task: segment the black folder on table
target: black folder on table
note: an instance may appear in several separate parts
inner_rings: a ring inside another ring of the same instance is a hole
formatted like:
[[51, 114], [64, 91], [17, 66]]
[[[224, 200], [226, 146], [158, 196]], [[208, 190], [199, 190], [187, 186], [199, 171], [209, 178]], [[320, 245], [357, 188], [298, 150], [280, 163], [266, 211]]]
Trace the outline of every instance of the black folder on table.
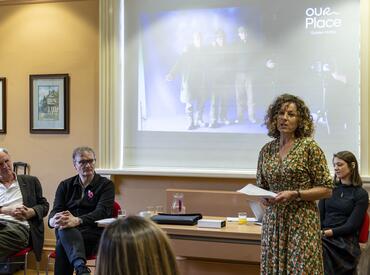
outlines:
[[151, 219], [155, 222], [159, 224], [163, 224], [184, 225], [193, 225], [197, 224], [198, 220], [202, 218], [202, 215], [198, 213], [186, 214], [167, 214], [161, 213], [159, 214], [151, 217]]

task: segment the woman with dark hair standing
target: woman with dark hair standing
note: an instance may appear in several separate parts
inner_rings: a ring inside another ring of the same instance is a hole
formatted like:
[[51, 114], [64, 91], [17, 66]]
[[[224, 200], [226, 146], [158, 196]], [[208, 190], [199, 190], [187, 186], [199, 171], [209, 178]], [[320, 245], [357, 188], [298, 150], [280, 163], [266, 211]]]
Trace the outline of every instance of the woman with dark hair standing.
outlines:
[[261, 246], [262, 253], [261, 258], [261, 274], [323, 274], [322, 246], [320, 234], [320, 227], [319, 212], [315, 200], [331, 196], [332, 181], [324, 154], [315, 141], [311, 138], [313, 133], [313, 121], [309, 110], [301, 98], [288, 94], [284, 94], [276, 98], [269, 108], [265, 120], [268, 130], [268, 135], [274, 139], [261, 149], [258, 162], [256, 183], [259, 187], [278, 193], [275, 198], [264, 201], [266, 208], [263, 220]]
[[107, 227], [101, 238], [97, 260], [96, 275], [179, 275], [176, 263], [176, 259], [173, 253], [168, 239], [165, 233], [154, 223], [147, 219], [135, 216], [130, 216], [125, 219], [119, 219]]
[[333, 161], [335, 175], [334, 179], [335, 187], [331, 198], [320, 200], [319, 205], [323, 239], [324, 264], [325, 274], [347, 275], [352, 274], [356, 274], [356, 267], [361, 253], [358, 239], [361, 226], [368, 207], [368, 194], [362, 187], [362, 181], [359, 172], [357, 159], [350, 151], [342, 151], [334, 154]]

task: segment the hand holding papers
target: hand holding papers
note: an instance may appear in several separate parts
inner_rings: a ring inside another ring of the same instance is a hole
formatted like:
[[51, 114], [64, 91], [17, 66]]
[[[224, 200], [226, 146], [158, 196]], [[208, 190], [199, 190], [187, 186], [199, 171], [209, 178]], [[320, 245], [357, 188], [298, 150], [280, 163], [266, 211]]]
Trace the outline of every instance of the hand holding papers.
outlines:
[[243, 189], [236, 191], [244, 194], [247, 196], [247, 200], [250, 200], [249, 205], [252, 211], [255, 216], [256, 222], [254, 223], [262, 225], [262, 220], [264, 213], [264, 208], [260, 205], [259, 201], [267, 199], [272, 199], [276, 197], [277, 195], [276, 193], [263, 189], [252, 184], [247, 184]]
[[258, 200], [263, 199], [275, 198], [277, 195], [276, 193], [260, 188], [253, 184], [247, 184], [246, 186], [236, 192], [239, 192], [245, 194], [248, 198], [250, 200], [254, 200], [254, 201]]

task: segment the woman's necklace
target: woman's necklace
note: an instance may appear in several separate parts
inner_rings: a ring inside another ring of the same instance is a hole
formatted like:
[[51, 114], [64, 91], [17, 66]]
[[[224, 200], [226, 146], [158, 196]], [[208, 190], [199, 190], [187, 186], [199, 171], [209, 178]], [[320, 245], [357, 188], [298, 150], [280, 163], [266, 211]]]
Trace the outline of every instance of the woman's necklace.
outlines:
[[339, 197], [342, 198], [343, 198], [344, 194], [343, 186], [341, 185], [340, 185], [336, 188], [338, 188], [338, 194], [340, 191]]
[[344, 186], [348, 186], [351, 184], [343, 184], [343, 182], [340, 184], [342, 184], [341, 189], [341, 193], [340, 197], [343, 198], [344, 194], [344, 189], [343, 191]]

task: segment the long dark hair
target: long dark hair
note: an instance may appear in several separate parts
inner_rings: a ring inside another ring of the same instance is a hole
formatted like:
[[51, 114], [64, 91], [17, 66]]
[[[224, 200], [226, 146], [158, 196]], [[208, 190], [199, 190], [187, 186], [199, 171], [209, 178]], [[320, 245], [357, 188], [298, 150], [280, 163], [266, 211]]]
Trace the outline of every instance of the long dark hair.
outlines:
[[[356, 158], [354, 154], [349, 151], [341, 151], [339, 152], [334, 154], [333, 157], [333, 161], [335, 157], [336, 157], [346, 162], [350, 170], [351, 174], [350, 179], [353, 186], [362, 186], [362, 180], [359, 173], [359, 166]], [[334, 177], [334, 181], [335, 183], [339, 182], [336, 175]]]

